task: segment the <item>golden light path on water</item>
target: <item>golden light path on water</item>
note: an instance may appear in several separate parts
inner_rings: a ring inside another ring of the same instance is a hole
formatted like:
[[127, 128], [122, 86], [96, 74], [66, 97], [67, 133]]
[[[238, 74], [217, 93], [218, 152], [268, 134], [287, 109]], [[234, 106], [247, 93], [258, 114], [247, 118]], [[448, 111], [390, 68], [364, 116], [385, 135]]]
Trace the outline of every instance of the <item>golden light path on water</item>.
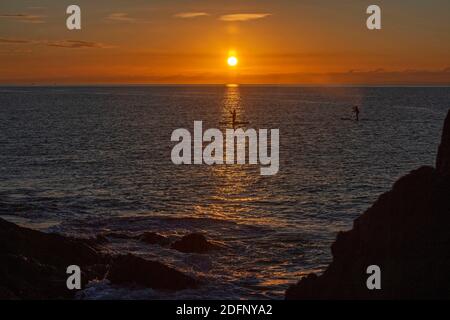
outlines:
[[[260, 179], [265, 179], [259, 173], [260, 165], [235, 165], [213, 165], [209, 167], [215, 191], [209, 203], [198, 204], [194, 207], [195, 211], [199, 216], [225, 220], [240, 223], [244, 223], [262, 225], [279, 226], [286, 225], [282, 221], [266, 216], [256, 215], [253, 209], [255, 203], [263, 201], [270, 200], [270, 194], [262, 194], [254, 190], [254, 186], [260, 183]], [[231, 120], [231, 113], [234, 109], [236, 113], [236, 122], [244, 122], [248, 120], [242, 100], [239, 85], [235, 84], [229, 84], [225, 86], [224, 95], [220, 110], [221, 114], [220, 128], [224, 135], [224, 145], [226, 129], [232, 129]], [[245, 125], [242, 129], [246, 130]], [[248, 153], [248, 144], [246, 150]]]

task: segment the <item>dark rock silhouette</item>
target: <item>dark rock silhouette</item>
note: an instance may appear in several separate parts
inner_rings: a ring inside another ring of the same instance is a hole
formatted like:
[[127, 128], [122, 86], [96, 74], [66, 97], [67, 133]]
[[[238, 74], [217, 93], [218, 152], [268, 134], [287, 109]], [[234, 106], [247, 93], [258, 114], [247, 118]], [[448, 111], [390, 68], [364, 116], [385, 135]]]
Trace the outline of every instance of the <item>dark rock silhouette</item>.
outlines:
[[106, 233], [98, 235], [99, 236], [106, 238], [124, 239], [128, 240], [129, 239], [134, 239], [135, 237], [135, 236], [127, 234], [128, 233], [116, 232], [110, 232]]
[[93, 240], [95, 244], [104, 244], [109, 243], [109, 240], [104, 236], [99, 234], [99, 235], [96, 236], [94, 240]]
[[203, 234], [197, 233], [194, 233], [184, 236], [179, 240], [175, 241], [171, 246], [171, 248], [184, 253], [205, 253], [211, 250], [218, 249], [218, 246], [209, 242]]
[[[84, 242], [54, 234], [47, 234], [18, 226], [0, 218], [0, 298], [41, 299], [53, 298], [54, 299], [71, 297], [73, 293], [66, 288], [66, 267], [74, 264], [80, 266], [83, 272], [82, 280], [86, 282], [98, 276], [105, 264], [105, 258]], [[107, 268], [103, 268], [104, 273]]]
[[135, 284], [155, 289], [176, 290], [180, 290], [190, 288], [194, 288], [198, 286], [198, 282], [192, 278], [176, 270], [166, 266], [158, 262], [145, 260], [141, 258], [131, 255], [123, 255], [115, 258], [109, 271], [108, 278], [112, 283], [121, 284]]
[[89, 281], [95, 279], [103, 279], [107, 273], [109, 278], [113, 283], [133, 283], [157, 289], [176, 290], [198, 286], [197, 281], [174, 269], [165, 266], [157, 262], [148, 261], [131, 255], [116, 258], [99, 252], [94, 245], [99, 242], [104, 242], [103, 238], [90, 240], [82, 239], [75, 239], [55, 234], [48, 234], [18, 226], [0, 218], [0, 299], [73, 299], [74, 291], [68, 290], [66, 286], [67, 275], [66, 270], [69, 265], [79, 265], [82, 271], [82, 278], [83, 287]]
[[[450, 139], [450, 113], [445, 122], [444, 131], [437, 161], [437, 168], [427, 167], [420, 168], [399, 179], [390, 191], [380, 196], [371, 208], [354, 221], [353, 230], [339, 233], [332, 247], [333, 261], [321, 276], [310, 275], [289, 288], [286, 293], [286, 299], [430, 299], [435, 298], [450, 299]], [[368, 290], [366, 284], [368, 276], [367, 267], [371, 265], [378, 265], [381, 269], [381, 290]]]
[[442, 137], [441, 143], [439, 149], [436, 164], [436, 168], [439, 173], [444, 176], [450, 175], [450, 111], [445, 121]]
[[145, 232], [139, 236], [138, 237], [139, 240], [146, 243], [150, 244], [167, 245], [170, 243], [170, 240], [166, 237], [162, 235], [155, 232]]
[[136, 240], [144, 242], [148, 244], [158, 244], [162, 246], [170, 244], [170, 239], [158, 233], [154, 232], [145, 232], [141, 234], [135, 235], [130, 234], [121, 232], [109, 232], [103, 234], [97, 235], [96, 239], [97, 243], [103, 243], [108, 242], [108, 238], [116, 239], [131, 240]]

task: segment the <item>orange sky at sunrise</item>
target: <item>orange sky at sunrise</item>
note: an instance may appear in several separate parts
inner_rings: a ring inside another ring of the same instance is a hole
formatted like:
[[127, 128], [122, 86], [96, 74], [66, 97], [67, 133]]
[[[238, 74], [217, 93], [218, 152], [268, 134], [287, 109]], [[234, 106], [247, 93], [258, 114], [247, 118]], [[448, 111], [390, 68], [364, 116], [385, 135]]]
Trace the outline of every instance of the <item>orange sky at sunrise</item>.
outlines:
[[[101, 84], [140, 83], [144, 84], [183, 83], [203, 84], [226, 83], [323, 84], [450, 84], [449, 2], [440, 0], [422, 1], [377, 1], [382, 9], [383, 30], [371, 31], [366, 28], [366, 7], [372, 3], [364, 1], [333, 1], [329, 0], [307, 1], [272, 1], [264, 0], [242, 1], [183, 1], [179, 0], [153, 1], [77, 1], [82, 10], [82, 31], [68, 31], [65, 25], [66, 9], [70, 2], [50, 0], [44, 1], [21, 1], [0, 4], [0, 84]], [[226, 63], [231, 50], [240, 62], [232, 68]]]

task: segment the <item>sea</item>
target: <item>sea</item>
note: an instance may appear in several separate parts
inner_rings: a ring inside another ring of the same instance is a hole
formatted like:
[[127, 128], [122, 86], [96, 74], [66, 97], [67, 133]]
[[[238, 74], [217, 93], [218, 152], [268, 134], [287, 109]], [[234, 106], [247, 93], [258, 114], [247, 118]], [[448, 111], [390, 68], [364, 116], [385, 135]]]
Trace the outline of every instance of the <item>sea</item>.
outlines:
[[[444, 119], [450, 105], [450, 87], [324, 87], [225, 85], [197, 86], [98, 86], [0, 87], [0, 216], [10, 221], [38, 230], [85, 238], [112, 232], [138, 235], [144, 232], [158, 232], [174, 241], [189, 233], [200, 232], [223, 248], [204, 254], [185, 254], [164, 246], [146, 244], [137, 240], [112, 238], [102, 249], [113, 254], [131, 253], [150, 260], [156, 260], [201, 280], [203, 284], [199, 289], [167, 292], [132, 286], [116, 286], [103, 279], [94, 280], [76, 296], [80, 299], [283, 299], [286, 288], [309, 273], [322, 273], [332, 258], [330, 247], [338, 232], [351, 229], [353, 220], [360, 215], [401, 176], [423, 165], [434, 165]], [[247, 123], [243, 129], [279, 129], [279, 172], [272, 176], [261, 176], [259, 165], [173, 165], [170, 152], [176, 143], [170, 140], [174, 129], [185, 128], [193, 132], [194, 121], [203, 121], [203, 128], [227, 129], [231, 110], [236, 110], [238, 122]], [[360, 121], [354, 121], [353, 106], [360, 108]]]

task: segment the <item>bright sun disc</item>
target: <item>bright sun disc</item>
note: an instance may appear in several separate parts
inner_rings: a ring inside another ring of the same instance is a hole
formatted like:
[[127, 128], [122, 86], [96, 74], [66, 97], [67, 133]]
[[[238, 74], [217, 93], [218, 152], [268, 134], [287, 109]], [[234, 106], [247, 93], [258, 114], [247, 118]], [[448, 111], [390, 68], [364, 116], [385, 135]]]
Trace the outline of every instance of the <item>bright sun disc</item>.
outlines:
[[229, 57], [227, 61], [229, 66], [233, 66], [232, 67], [237, 65], [238, 63], [238, 59], [236, 57], [232, 56], [230, 57]]

